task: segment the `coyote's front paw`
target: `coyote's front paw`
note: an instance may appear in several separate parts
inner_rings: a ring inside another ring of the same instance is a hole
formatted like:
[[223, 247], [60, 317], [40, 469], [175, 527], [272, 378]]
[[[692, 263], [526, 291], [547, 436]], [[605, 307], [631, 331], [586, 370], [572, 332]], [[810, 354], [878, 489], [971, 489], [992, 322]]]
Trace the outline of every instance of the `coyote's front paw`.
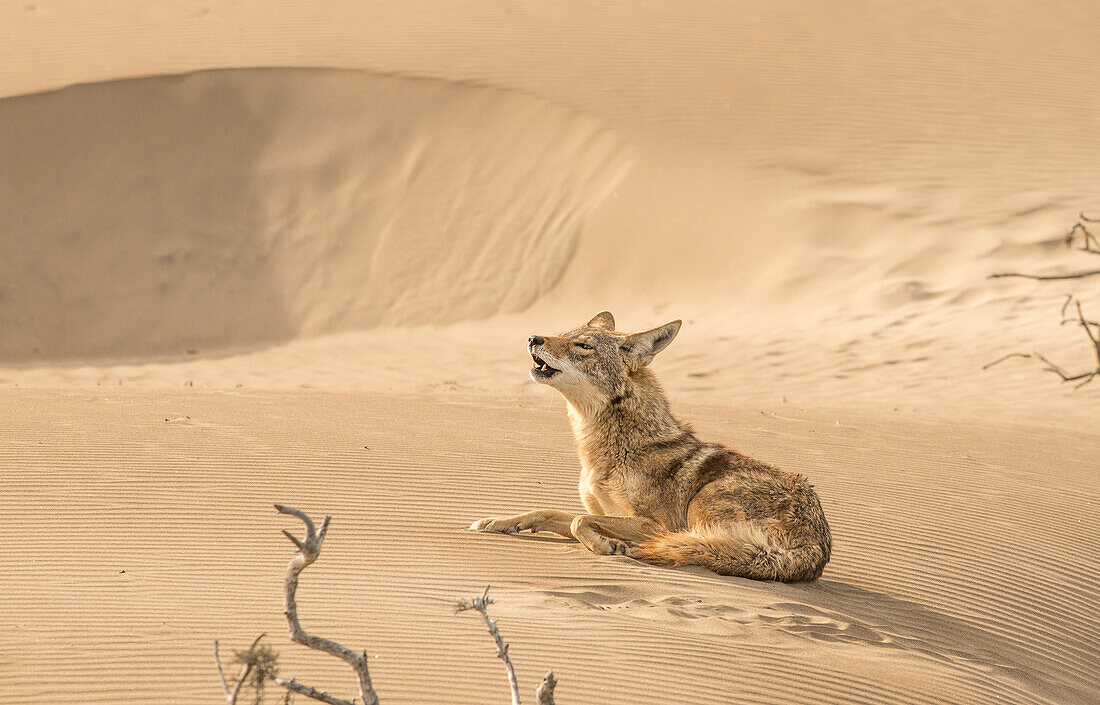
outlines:
[[606, 540], [609, 550], [608, 555], [618, 555], [631, 556], [635, 544], [631, 542], [612, 538]]
[[508, 534], [518, 533], [524, 528], [520, 522], [513, 518], [488, 518], [476, 521], [471, 524], [469, 528], [476, 531], [487, 532], [496, 532]]

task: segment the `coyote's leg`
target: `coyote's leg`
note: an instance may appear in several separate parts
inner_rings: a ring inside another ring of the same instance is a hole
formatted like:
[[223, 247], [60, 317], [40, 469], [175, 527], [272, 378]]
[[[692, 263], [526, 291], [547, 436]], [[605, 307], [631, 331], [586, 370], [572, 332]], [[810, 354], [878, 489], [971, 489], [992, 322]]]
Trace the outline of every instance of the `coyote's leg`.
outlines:
[[663, 529], [656, 521], [643, 517], [580, 515], [573, 519], [570, 528], [574, 537], [594, 553], [605, 555], [613, 554], [630, 555], [630, 550], [634, 544], [654, 536]]
[[571, 531], [571, 525], [576, 515], [561, 511], [548, 509], [544, 509], [504, 518], [489, 518], [476, 521], [469, 527], [474, 530], [488, 532], [515, 533], [526, 530], [534, 532], [549, 531], [568, 538], [575, 537]]

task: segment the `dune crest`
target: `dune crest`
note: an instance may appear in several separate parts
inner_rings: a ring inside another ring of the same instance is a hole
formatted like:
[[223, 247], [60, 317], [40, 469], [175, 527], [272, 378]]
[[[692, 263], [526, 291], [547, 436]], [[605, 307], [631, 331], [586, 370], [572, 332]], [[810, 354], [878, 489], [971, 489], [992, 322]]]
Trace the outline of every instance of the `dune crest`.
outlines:
[[0, 101], [0, 195], [0, 329], [0, 358], [9, 360], [125, 357], [255, 345], [382, 324], [434, 323], [486, 316], [525, 307], [557, 281], [573, 253], [579, 226], [625, 174], [631, 162], [623, 142], [598, 120], [525, 94], [439, 80], [416, 79], [358, 71], [283, 69], [242, 69], [106, 82]]

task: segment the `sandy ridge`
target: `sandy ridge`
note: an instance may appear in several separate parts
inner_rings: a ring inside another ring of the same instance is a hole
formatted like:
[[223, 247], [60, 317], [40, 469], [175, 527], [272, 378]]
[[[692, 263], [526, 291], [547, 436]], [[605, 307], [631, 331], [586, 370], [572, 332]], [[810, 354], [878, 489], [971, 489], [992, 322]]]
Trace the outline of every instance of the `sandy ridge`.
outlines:
[[629, 152], [619, 136], [598, 120], [519, 92], [357, 71], [289, 69], [239, 69], [91, 84], [0, 101], [0, 193], [0, 327], [0, 357], [9, 361], [125, 358], [264, 345], [350, 329], [449, 322], [524, 309], [553, 286], [571, 260], [580, 227], [631, 167]]

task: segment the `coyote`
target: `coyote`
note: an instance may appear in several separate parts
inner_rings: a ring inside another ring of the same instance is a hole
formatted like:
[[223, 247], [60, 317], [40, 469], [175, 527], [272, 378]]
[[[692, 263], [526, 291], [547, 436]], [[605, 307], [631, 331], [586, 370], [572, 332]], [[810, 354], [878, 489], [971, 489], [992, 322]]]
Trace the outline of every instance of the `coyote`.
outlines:
[[547, 508], [504, 518], [482, 519], [471, 524], [471, 530], [506, 533], [549, 531], [577, 540], [594, 553], [624, 555], [653, 564], [670, 566], [699, 565], [724, 575], [790, 582], [818, 579], [831, 555], [831, 533], [817, 495], [805, 477], [780, 470], [721, 445], [698, 440], [691, 426], [673, 417], [664, 392], [647, 364], [675, 338], [682, 324], [677, 320], [651, 330], [631, 334], [617, 333], [613, 316], [605, 310], [585, 325], [556, 337], [532, 336], [527, 345], [534, 362], [531, 379], [554, 388], [564, 396], [581, 464], [579, 492], [588, 514], [575, 515]]

